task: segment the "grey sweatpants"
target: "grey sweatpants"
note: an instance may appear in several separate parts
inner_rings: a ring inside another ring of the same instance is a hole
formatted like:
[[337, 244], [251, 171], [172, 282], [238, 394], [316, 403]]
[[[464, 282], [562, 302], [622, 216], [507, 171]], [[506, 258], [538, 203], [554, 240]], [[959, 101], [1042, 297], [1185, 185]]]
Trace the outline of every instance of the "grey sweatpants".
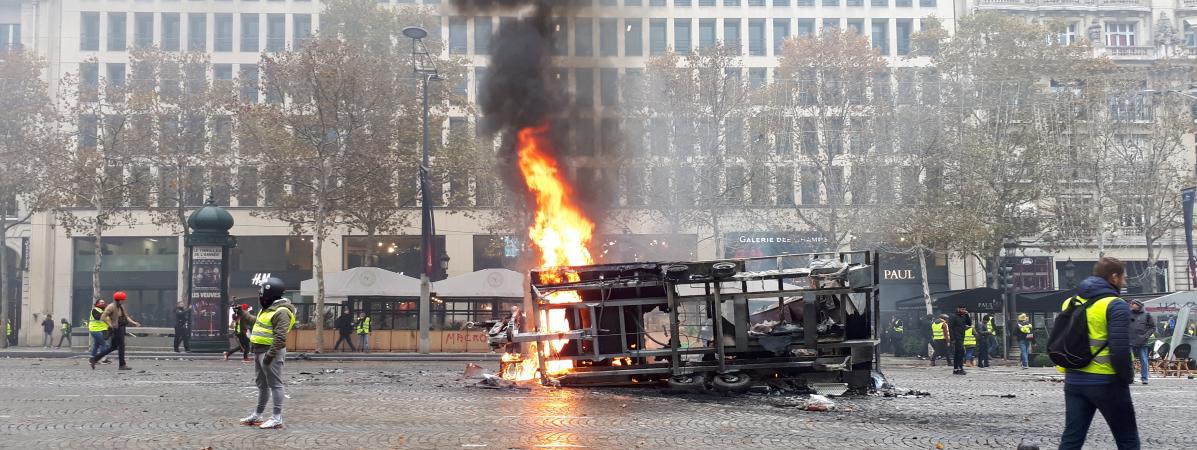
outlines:
[[255, 369], [256, 377], [255, 381], [258, 388], [258, 399], [255, 412], [260, 415], [264, 413], [268, 399], [273, 398], [273, 415], [281, 417], [284, 395], [284, 382], [282, 376], [282, 372], [286, 354], [286, 349], [281, 349], [273, 360], [267, 365], [262, 365], [266, 352], [255, 354]]

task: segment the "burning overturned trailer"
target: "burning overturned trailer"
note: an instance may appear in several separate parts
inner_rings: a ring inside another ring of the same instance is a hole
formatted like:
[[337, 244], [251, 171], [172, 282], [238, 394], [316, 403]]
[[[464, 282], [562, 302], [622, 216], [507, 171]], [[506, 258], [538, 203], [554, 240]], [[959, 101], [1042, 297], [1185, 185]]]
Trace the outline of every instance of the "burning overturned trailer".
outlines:
[[870, 252], [816, 253], [715, 261], [609, 264], [563, 267], [531, 271], [530, 294], [523, 311], [515, 311], [505, 320], [476, 324], [486, 328], [491, 348], [506, 353], [501, 373], [505, 378], [553, 380], [564, 385], [622, 384], [664, 382], [676, 388], [711, 388], [733, 391], [747, 389], [752, 385], [782, 381], [806, 383], [827, 382], [843, 383], [854, 389], [868, 388], [875, 359], [877, 308], [876, 255]]

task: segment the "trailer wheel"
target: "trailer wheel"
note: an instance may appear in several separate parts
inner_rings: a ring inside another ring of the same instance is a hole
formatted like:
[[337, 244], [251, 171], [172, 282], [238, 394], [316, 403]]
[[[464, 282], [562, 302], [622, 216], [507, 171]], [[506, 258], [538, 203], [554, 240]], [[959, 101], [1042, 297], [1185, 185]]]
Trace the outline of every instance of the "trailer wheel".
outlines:
[[706, 385], [706, 376], [703, 374], [687, 374], [685, 375], [681, 375], [671, 376], [667, 381], [669, 388], [684, 390], [698, 390], [705, 389]]
[[718, 391], [739, 392], [747, 390], [751, 384], [751, 379], [747, 374], [736, 372], [731, 373], [718, 374], [713, 377], [712, 384]]

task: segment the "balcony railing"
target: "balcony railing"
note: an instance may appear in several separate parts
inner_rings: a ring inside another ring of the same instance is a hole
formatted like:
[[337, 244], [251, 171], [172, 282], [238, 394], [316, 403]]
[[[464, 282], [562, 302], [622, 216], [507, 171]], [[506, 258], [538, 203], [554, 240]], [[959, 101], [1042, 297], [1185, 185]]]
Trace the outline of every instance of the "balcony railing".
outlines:
[[1179, 5], [1183, 8], [1197, 8], [1197, 0], [1181, 0]]
[[1132, 46], [1116, 47], [1112, 46], [1110, 47], [1106, 47], [1107, 54], [1112, 57], [1153, 57], [1155, 52], [1155, 47], [1145, 46]]

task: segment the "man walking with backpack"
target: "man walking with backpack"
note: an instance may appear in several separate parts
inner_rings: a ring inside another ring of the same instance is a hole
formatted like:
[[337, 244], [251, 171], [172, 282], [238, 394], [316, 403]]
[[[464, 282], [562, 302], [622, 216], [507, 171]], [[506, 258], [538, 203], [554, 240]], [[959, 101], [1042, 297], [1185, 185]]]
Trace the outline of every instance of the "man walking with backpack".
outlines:
[[1096, 263], [1093, 276], [1087, 278], [1079, 285], [1077, 295], [1065, 301], [1062, 312], [1054, 323], [1048, 348], [1051, 359], [1065, 375], [1065, 426], [1059, 446], [1060, 450], [1082, 449], [1095, 412], [1100, 411], [1107, 422], [1119, 450], [1140, 450], [1140, 442], [1129, 385], [1135, 380], [1130, 356], [1130, 334], [1131, 312], [1126, 302], [1119, 298], [1119, 291], [1126, 283], [1125, 265], [1115, 258], [1103, 257]]

